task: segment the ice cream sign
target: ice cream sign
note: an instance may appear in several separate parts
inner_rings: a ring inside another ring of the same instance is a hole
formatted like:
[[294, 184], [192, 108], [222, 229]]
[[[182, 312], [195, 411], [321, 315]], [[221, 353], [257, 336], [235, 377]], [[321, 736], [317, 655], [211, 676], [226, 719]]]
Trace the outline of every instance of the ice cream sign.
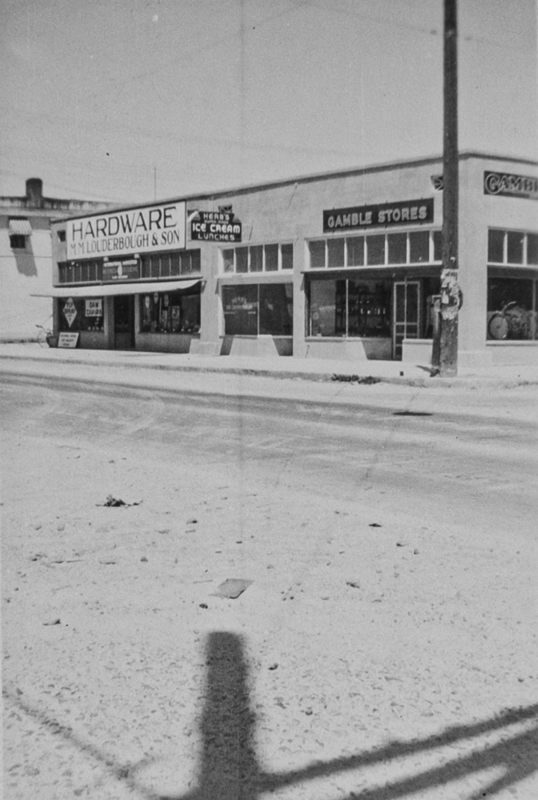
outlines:
[[68, 259], [81, 259], [177, 249], [183, 249], [185, 245], [185, 202], [173, 202], [145, 207], [106, 213], [67, 220], [66, 237]]
[[189, 217], [191, 239], [197, 241], [234, 242], [242, 242], [242, 223], [229, 211], [195, 211]]

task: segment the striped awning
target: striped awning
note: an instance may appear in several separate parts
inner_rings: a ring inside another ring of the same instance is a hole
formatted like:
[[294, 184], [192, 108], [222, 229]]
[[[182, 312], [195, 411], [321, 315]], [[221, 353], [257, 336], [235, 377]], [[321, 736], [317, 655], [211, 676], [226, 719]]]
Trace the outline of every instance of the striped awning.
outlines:
[[144, 283], [139, 282], [112, 284], [103, 284], [87, 286], [71, 286], [53, 287], [49, 292], [30, 294], [35, 297], [52, 297], [56, 298], [75, 297], [96, 297], [156, 293], [170, 292], [189, 289], [202, 282], [200, 278], [193, 280], [187, 280], [148, 282]]
[[29, 220], [25, 218], [9, 218], [9, 235], [15, 235], [30, 236], [32, 233], [32, 229]]

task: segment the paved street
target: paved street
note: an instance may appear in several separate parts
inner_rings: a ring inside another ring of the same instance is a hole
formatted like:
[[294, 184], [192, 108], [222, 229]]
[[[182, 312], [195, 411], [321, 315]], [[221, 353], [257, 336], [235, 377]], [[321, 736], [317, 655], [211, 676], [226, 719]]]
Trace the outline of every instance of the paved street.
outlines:
[[[11, 363], [2, 374], [4, 684], [5, 688], [5, 798], [73, 798], [299, 798], [380, 800], [413, 797], [435, 800], [488, 797], [530, 799], [538, 795], [536, 764], [538, 689], [536, 626], [536, 388], [442, 391], [394, 386], [345, 386], [223, 375], [215, 376]], [[235, 600], [214, 594], [226, 578], [251, 581]], [[105, 505], [110, 496], [126, 505]]]

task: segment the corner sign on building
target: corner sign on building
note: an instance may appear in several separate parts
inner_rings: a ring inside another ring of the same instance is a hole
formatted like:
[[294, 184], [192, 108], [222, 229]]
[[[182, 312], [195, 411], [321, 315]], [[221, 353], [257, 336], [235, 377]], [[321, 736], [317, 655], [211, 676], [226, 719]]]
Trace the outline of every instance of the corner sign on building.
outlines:
[[488, 171], [484, 172], [484, 194], [514, 197], [529, 199], [538, 200], [538, 177]]
[[433, 198], [396, 202], [383, 204], [324, 210], [323, 215], [323, 232], [336, 232], [342, 230], [365, 229], [379, 227], [410, 225], [434, 222], [434, 202]]
[[191, 240], [198, 241], [231, 242], [242, 242], [242, 225], [240, 221], [236, 219], [232, 211], [228, 210], [224, 211], [219, 209], [219, 211], [197, 211], [190, 218], [190, 230]]

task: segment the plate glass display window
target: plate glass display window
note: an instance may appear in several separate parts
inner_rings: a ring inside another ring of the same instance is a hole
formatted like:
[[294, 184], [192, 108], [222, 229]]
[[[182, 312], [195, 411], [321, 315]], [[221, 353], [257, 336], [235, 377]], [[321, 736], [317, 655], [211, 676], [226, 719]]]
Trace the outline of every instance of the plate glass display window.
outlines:
[[145, 333], [186, 334], [197, 334], [200, 330], [200, 291], [198, 286], [189, 290], [169, 292], [148, 293], [140, 296], [140, 330]]
[[293, 327], [293, 285], [289, 283], [273, 283], [269, 284], [248, 284], [240, 286], [223, 286], [222, 297], [224, 316], [224, 335], [239, 335], [256, 336], [260, 335], [291, 336]]

